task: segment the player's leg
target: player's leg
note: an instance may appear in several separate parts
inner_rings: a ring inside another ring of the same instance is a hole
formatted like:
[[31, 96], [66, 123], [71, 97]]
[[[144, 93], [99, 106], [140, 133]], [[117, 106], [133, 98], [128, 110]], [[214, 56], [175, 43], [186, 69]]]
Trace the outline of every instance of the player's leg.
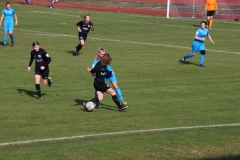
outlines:
[[41, 94], [40, 82], [40, 78], [41, 78], [40, 74], [36, 74], [34, 75], [35, 79], [35, 86], [38, 97], [37, 100], [41, 100], [42, 99]]
[[51, 9], [54, 5], [54, 0], [50, 3], [50, 7]]
[[213, 28], [212, 27], [213, 20], [213, 16], [210, 16], [209, 23], [209, 29]]
[[82, 47], [85, 43], [86, 38], [82, 35], [81, 34], [80, 32], [79, 37], [79, 44], [75, 47], [74, 51], [74, 55], [78, 55], [77, 54], [81, 49]]
[[50, 87], [52, 84], [52, 79], [53, 78], [49, 77], [49, 68], [46, 68], [42, 73], [42, 82], [44, 86], [48, 85]]
[[3, 45], [6, 46], [7, 44], [7, 36], [9, 29], [10, 25], [9, 27], [10, 24], [6, 23], [4, 23], [4, 30], [3, 41]]
[[128, 107], [129, 106], [125, 106], [121, 105], [121, 104], [116, 94], [115, 90], [111, 89], [113, 88], [108, 88], [106, 92], [107, 93], [111, 95], [112, 97], [112, 99], [114, 102], [118, 107], [120, 111], [126, 110]]
[[182, 61], [183, 62], [187, 61], [185, 60], [192, 57], [195, 56], [198, 50], [199, 45], [198, 44], [197, 42], [193, 41], [192, 44], [192, 52], [188, 53], [187, 55], [183, 56]]
[[205, 46], [203, 43], [199, 49], [201, 54], [200, 57], [199, 66], [201, 67], [205, 67], [204, 63], [206, 51], [205, 50]]
[[[98, 102], [100, 101], [96, 102], [96, 107], [97, 109], [100, 108], [100, 102]], [[94, 92], [94, 97], [97, 98], [98, 98], [97, 91]]]
[[14, 38], [13, 31], [13, 27], [11, 27], [9, 31], [9, 35], [11, 40], [11, 45], [14, 46]]
[[118, 87], [117, 80], [115, 72], [114, 74], [110, 75], [110, 77], [108, 78], [110, 82], [111, 82], [113, 86], [120, 101], [122, 105], [127, 106], [127, 102], [125, 102], [120, 88]]

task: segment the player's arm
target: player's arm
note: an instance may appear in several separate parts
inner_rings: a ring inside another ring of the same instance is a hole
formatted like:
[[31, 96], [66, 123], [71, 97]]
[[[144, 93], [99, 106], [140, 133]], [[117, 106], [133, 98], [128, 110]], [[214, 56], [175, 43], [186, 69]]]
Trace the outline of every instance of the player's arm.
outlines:
[[46, 61], [44, 65], [45, 68], [48, 64], [49, 66], [49, 64], [51, 61], [51, 59], [48, 53], [44, 50], [43, 49], [44, 55], [43, 53], [45, 60], [46, 58]]
[[16, 14], [14, 14], [15, 22], [15, 26], [19, 25], [18, 24], [18, 19]]
[[201, 41], [205, 41], [205, 38], [199, 38], [198, 35], [195, 35], [194, 39]]
[[208, 38], [211, 42], [212, 44], [216, 44], [215, 43], [212, 39], [210, 35], [211, 34], [208, 34]]
[[91, 28], [91, 30], [94, 31], [94, 27], [92, 23]]
[[32, 70], [31, 69], [31, 66], [34, 58], [32, 52], [31, 55], [28, 67], [28, 71]]
[[4, 18], [4, 14], [2, 14], [0, 21], [0, 27]]

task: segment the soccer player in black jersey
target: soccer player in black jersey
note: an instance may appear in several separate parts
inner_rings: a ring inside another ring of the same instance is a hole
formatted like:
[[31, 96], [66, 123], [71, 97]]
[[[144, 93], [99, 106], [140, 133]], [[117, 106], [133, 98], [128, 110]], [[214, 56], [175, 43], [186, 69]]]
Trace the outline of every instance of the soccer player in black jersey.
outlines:
[[87, 36], [91, 28], [92, 31], [94, 31], [94, 27], [92, 22], [90, 20], [90, 16], [91, 15], [87, 14], [83, 16], [82, 15], [80, 16], [86, 20], [83, 20], [77, 23], [77, 28], [79, 33], [78, 34], [80, 43], [75, 47], [74, 52], [75, 57], [79, 51], [80, 51], [82, 47], [85, 43], [86, 39], [87, 41]]
[[[112, 59], [108, 53], [106, 53], [101, 59], [101, 61], [100, 61], [96, 64], [94, 68], [87, 67], [86, 69], [90, 72], [93, 73], [95, 73], [94, 82], [94, 87], [96, 91], [98, 96], [90, 100], [91, 101], [95, 103], [95, 104], [98, 103], [103, 100], [103, 93], [105, 92], [111, 95], [112, 97], [112, 99], [118, 107], [119, 110], [122, 111], [127, 109], [129, 107], [127, 106], [123, 106], [120, 102], [116, 95], [116, 94], [115, 90], [109, 87], [110, 86], [105, 83], [105, 73], [112, 74], [112, 71], [107, 70], [106, 66], [109, 65]], [[83, 102], [84, 108], [86, 103], [84, 103]]]
[[42, 98], [41, 96], [40, 81], [42, 75], [43, 82], [42, 80], [44, 86], [48, 85], [49, 87], [52, 85], [52, 81], [51, 77], [48, 77], [49, 73], [49, 66], [48, 66], [51, 61], [51, 59], [47, 52], [43, 49], [40, 47], [39, 42], [33, 42], [32, 44], [33, 50], [31, 51], [31, 55], [28, 67], [28, 71], [32, 70], [31, 69], [31, 66], [34, 59], [35, 59], [35, 69], [34, 73], [35, 81], [35, 85], [38, 96], [37, 100], [41, 100]]

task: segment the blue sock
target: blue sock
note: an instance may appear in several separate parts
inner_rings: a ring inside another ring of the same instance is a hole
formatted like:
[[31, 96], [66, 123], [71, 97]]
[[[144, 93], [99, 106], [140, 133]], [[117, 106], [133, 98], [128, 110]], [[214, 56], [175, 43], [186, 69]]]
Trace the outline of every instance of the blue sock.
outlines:
[[[96, 91], [94, 93], [95, 98], [98, 98]], [[96, 104], [98, 107], [100, 105], [99, 101], [97, 101]]]
[[53, 6], [54, 3], [51, 3], [50, 6], [50, 7], [54, 7]]
[[185, 59], [190, 58], [194, 56], [193, 53], [191, 53], [187, 54], [185, 57], [184, 55]]
[[120, 88], [116, 88], [115, 90], [120, 101], [121, 103], [123, 100], [123, 98]]
[[200, 64], [203, 64], [204, 63], [205, 55], [206, 54], [201, 54], [200, 57]]
[[10, 34], [11, 41], [14, 42], [14, 38], [13, 34]]
[[4, 34], [3, 39], [4, 42], [3, 42], [5, 46], [7, 42], [7, 35]]

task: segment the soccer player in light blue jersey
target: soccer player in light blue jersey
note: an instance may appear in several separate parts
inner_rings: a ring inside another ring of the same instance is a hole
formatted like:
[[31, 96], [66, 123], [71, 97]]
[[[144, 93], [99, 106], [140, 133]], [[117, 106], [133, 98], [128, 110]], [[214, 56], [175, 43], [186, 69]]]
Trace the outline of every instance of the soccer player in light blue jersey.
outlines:
[[58, 0], [53, 0], [50, 4], [50, 8], [53, 8], [54, 4], [58, 2]]
[[11, 40], [12, 46], [14, 45], [14, 34], [13, 36], [14, 25], [13, 16], [15, 19], [15, 26], [17, 26], [18, 25], [17, 16], [14, 10], [13, 8], [12, 10], [10, 3], [8, 2], [6, 3], [6, 7], [7, 8], [3, 9], [2, 14], [0, 21], [0, 28], [3, 20], [4, 18], [4, 31], [3, 42], [3, 46], [6, 46], [7, 44], [7, 33], [9, 32]]
[[[127, 102], [125, 102], [120, 89], [118, 86], [117, 81], [116, 74], [115, 74], [113, 69], [108, 65], [105, 67], [110, 71], [112, 71], [112, 74], [109, 74], [105, 73], [105, 82], [108, 79], [112, 84], [117, 94], [117, 96], [119, 99], [119, 100], [123, 106], [127, 106]], [[97, 51], [97, 56], [94, 60], [92, 64], [92, 68], [94, 68], [96, 64], [100, 61], [101, 57], [106, 53], [105, 49], [101, 47], [99, 47]], [[96, 108], [99, 108], [99, 104], [100, 103], [96, 104]], [[95, 92], [95, 97], [97, 97], [96, 93]], [[93, 76], [95, 76], [94, 73]]]
[[215, 44], [212, 39], [210, 35], [209, 31], [206, 27], [207, 23], [206, 21], [202, 21], [200, 24], [200, 28], [197, 30], [192, 43], [192, 52], [184, 56], [183, 56], [182, 60], [183, 64], [186, 60], [186, 59], [190, 58], [194, 56], [196, 56], [197, 52], [199, 51], [201, 53], [200, 58], [199, 66], [201, 67], [205, 67], [204, 62], [206, 51], [204, 43], [205, 39], [206, 35], [207, 36], [209, 40], [210, 40], [212, 44]]
[[26, 4], [26, 5], [31, 4], [32, 6], [33, 2], [32, 0], [25, 0]]

